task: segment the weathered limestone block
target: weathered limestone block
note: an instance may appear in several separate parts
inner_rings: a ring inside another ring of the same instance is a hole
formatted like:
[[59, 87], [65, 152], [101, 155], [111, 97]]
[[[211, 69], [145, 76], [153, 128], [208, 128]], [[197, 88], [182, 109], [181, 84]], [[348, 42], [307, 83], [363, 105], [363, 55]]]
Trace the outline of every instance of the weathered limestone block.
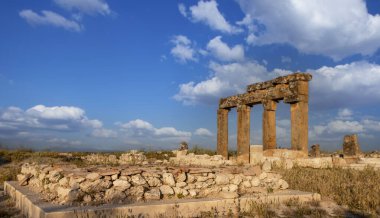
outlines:
[[161, 194], [160, 189], [156, 188], [154, 188], [144, 193], [144, 198], [147, 200], [159, 200], [161, 198]]
[[225, 174], [220, 174], [216, 175], [215, 181], [217, 185], [225, 185], [229, 183], [229, 177]]
[[78, 190], [74, 190], [69, 188], [58, 187], [56, 191], [57, 191], [58, 197], [65, 203], [72, 202], [78, 199], [79, 195], [80, 194]]
[[134, 185], [144, 185], [146, 184], [146, 180], [139, 174], [131, 176], [131, 180]]
[[156, 177], [145, 177], [147, 182], [149, 186], [154, 187], [156, 187], [162, 185], [162, 183], [160, 179]]
[[163, 195], [174, 195], [174, 191], [173, 188], [168, 185], [163, 185], [159, 187], [160, 190]]
[[352, 134], [354, 135], [348, 135], [344, 136], [343, 143], [343, 151], [344, 155], [351, 156], [356, 156], [360, 154], [360, 147], [358, 142], [358, 138], [356, 134]]
[[307, 158], [297, 159], [293, 161], [299, 166], [302, 167], [317, 168], [315, 169], [328, 168], [333, 167], [332, 157], [321, 157], [319, 158]]
[[175, 186], [176, 183], [175, 182], [173, 174], [169, 173], [164, 173], [163, 176], [162, 180], [164, 184], [174, 187], [172, 186]]
[[186, 178], [186, 173], [182, 172], [184, 173], [180, 173], [176, 178], [177, 183], [178, 182], [182, 182], [186, 181], [187, 177]]
[[255, 165], [261, 164], [263, 157], [263, 145], [250, 145], [250, 164]]
[[310, 156], [313, 157], [320, 157], [320, 146], [319, 144], [315, 144], [311, 146], [311, 151]]
[[94, 173], [89, 173], [86, 177], [86, 179], [90, 181], [94, 181], [100, 179], [101, 177], [101, 175], [97, 173], [93, 172]]
[[126, 195], [129, 196], [133, 196], [137, 198], [137, 200], [139, 200], [143, 197], [145, 190], [146, 189], [142, 186], [134, 186], [130, 188], [125, 191]]
[[281, 179], [278, 180], [278, 185], [279, 189], [284, 190], [284, 189], [288, 189], [289, 185], [288, 184], [285, 180]]
[[126, 195], [124, 191], [119, 189], [120, 188], [110, 188], [112, 189], [108, 189], [105, 191], [105, 195], [104, 198], [106, 202], [117, 202], [122, 200], [126, 198]]
[[270, 161], [266, 160], [265, 160], [262, 166], [262, 170], [265, 172], [269, 172], [272, 168], [272, 165]]
[[113, 182], [113, 186], [118, 189], [124, 191], [132, 186], [131, 185], [128, 181], [118, 179], [114, 181]]

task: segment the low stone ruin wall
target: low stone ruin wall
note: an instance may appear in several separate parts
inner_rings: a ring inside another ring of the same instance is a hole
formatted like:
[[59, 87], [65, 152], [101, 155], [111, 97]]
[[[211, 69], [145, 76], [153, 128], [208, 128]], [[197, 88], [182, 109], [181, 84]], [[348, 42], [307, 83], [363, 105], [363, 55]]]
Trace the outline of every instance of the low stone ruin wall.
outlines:
[[173, 153], [177, 156], [175, 157], [171, 157], [169, 160], [170, 164], [178, 165], [183, 166], [181, 165], [190, 166], [200, 166], [213, 167], [230, 166], [237, 165], [236, 161], [231, 160], [227, 160], [221, 155], [213, 155], [211, 156], [207, 154], [197, 155], [193, 153], [187, 153], [187, 150], [174, 150]]
[[265, 172], [259, 167], [221, 168], [168, 168], [148, 167], [144, 168], [136, 166], [109, 168], [98, 168], [86, 169], [68, 165], [48, 165], [24, 164], [18, 177], [19, 183], [37, 192], [41, 192], [45, 199], [54, 202], [64, 204], [78, 204], [82, 205], [99, 204], [113, 202], [126, 202], [145, 201], [175, 198], [189, 198], [220, 197], [231, 198], [250, 193], [264, 193], [287, 189], [288, 185], [286, 181], [282, 180], [280, 175], [269, 172]]
[[112, 154], [108, 155], [96, 153], [81, 157], [83, 160], [90, 164], [100, 164], [113, 165], [134, 164], [148, 164], [147, 159], [143, 152], [139, 152], [135, 150], [132, 150], [129, 152], [121, 154], [118, 158], [117, 156]]

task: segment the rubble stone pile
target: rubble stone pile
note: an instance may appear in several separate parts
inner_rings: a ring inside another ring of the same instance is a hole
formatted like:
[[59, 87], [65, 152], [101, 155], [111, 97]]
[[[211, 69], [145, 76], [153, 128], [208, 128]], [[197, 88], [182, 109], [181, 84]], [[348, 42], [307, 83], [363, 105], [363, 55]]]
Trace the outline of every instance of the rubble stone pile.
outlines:
[[24, 164], [18, 177], [20, 185], [26, 186], [35, 191], [42, 193], [42, 196], [47, 200], [63, 204], [73, 204], [86, 205], [108, 203], [146, 201], [175, 198], [191, 198], [214, 197], [232, 198], [251, 193], [266, 193], [288, 188], [288, 183], [282, 179], [279, 174], [273, 173], [266, 169], [266, 172], [258, 166], [247, 166], [235, 167], [213, 168], [155, 167], [128, 166], [107, 168], [76, 168], [76, 166], [68, 165]]

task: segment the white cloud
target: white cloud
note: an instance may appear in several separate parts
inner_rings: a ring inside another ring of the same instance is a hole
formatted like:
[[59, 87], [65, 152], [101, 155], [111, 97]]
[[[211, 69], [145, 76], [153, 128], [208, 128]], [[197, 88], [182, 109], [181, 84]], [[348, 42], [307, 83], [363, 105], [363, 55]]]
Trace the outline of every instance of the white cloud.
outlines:
[[342, 108], [344, 109], [339, 109], [338, 114], [338, 118], [343, 119], [351, 119], [351, 117], [353, 114], [353, 113], [350, 109], [346, 108]]
[[113, 130], [102, 128], [97, 128], [99, 129], [94, 129], [94, 130], [91, 135], [96, 137], [105, 138], [113, 138], [117, 137], [117, 132]]
[[209, 130], [205, 128], [199, 128], [195, 130], [194, 135], [202, 136], [206, 136], [209, 137], [213, 136], [212, 132]]
[[285, 56], [281, 56], [281, 62], [284, 63], [291, 63], [292, 61], [293, 60], [289, 57]]
[[[310, 83], [310, 101], [311, 107], [319, 109], [322, 108], [343, 108], [360, 105], [375, 105], [380, 99], [380, 69], [380, 65], [363, 62], [353, 62], [353, 63], [331, 67], [324, 67], [314, 70], [306, 70], [312, 74], [313, 78]], [[200, 103], [211, 104], [215, 104], [219, 98], [244, 92], [247, 85], [250, 84], [263, 81], [288, 74], [293, 72], [276, 68], [272, 71], [268, 71], [266, 67], [254, 61], [245, 61], [237, 63], [220, 64], [212, 62], [208, 65], [212, 73], [207, 79], [199, 82], [192, 81], [179, 85], [179, 92], [173, 97], [177, 100], [186, 104], [195, 104]]]
[[269, 78], [269, 73], [265, 67], [255, 62], [245, 61], [247, 62], [223, 64], [219, 64], [214, 62], [209, 63], [209, 68], [212, 72], [210, 78], [196, 83], [192, 81], [179, 86], [179, 92], [173, 97], [177, 100], [186, 104], [196, 104], [198, 103], [215, 104], [219, 98], [238, 93], [241, 93], [245, 91], [246, 85], [253, 83], [260, 82]]
[[91, 15], [99, 14], [104, 15], [109, 15], [111, 12], [110, 8], [106, 1], [102, 0], [54, 0], [55, 3], [61, 7], [67, 10]]
[[180, 62], [185, 63], [188, 61], [197, 61], [196, 56], [195, 58], [196, 52], [196, 50], [192, 47], [192, 43], [186, 36], [180, 35], [175, 35], [171, 41], [174, 46], [171, 50], [171, 54]]
[[339, 60], [343, 58], [354, 54], [371, 55], [380, 47], [380, 15], [370, 15], [366, 7], [366, 2], [362, 0], [319, 0], [297, 1], [292, 0], [274, 1], [248, 0], [237, 0], [243, 12], [251, 17], [253, 21], [265, 26], [265, 30], [260, 32], [256, 32], [257, 37], [252, 43], [259, 45], [277, 43], [288, 43], [296, 48], [301, 52], [309, 54], [321, 54], [331, 57], [335, 60]]
[[79, 32], [84, 28], [78, 23], [76, 21], [70, 20], [64, 17], [63, 16], [51, 11], [43, 10], [40, 15], [31, 10], [27, 9], [28, 10], [22, 10], [19, 14], [22, 18], [26, 20], [29, 24], [34, 25], [43, 25], [59, 27], [72, 31]]
[[362, 122], [362, 124], [365, 128], [369, 130], [376, 131], [380, 132], [380, 121], [372, 120], [368, 119], [364, 119]]
[[42, 129], [46, 130], [65, 131], [76, 131], [81, 129], [90, 128], [94, 129], [102, 127], [102, 122], [98, 120], [94, 119], [88, 119], [85, 115], [85, 111], [81, 108], [65, 106], [47, 107], [43, 105], [37, 105], [33, 107], [26, 110], [25, 111], [19, 108], [15, 107], [9, 107], [4, 110], [0, 111], [0, 129], [7, 130], [12, 130], [15, 132], [19, 132], [27, 130], [35, 130]]
[[380, 75], [380, 65], [368, 63], [369, 62], [353, 62], [353, 63], [342, 65], [338, 65], [334, 67], [322, 67], [316, 70], [307, 70], [313, 74], [313, 78], [310, 84], [311, 90], [310, 89], [311, 103], [319, 107], [333, 107], [337, 108], [341, 107], [345, 107], [353, 105], [371, 105], [380, 100]]
[[[191, 20], [194, 22], [200, 22], [204, 23], [214, 30], [217, 30], [226, 33], [238, 33], [242, 31], [242, 30], [237, 27], [234, 26], [229, 23], [220, 12], [218, 9], [218, 5], [217, 1], [212, 0], [210, 1], [206, 1], [200, 0], [197, 5], [192, 6], [189, 8], [191, 15]], [[186, 12], [186, 8], [183, 8], [183, 6], [181, 6], [180, 11], [185, 17], [189, 17]]]
[[186, 6], [184, 4], [180, 3], [179, 5], [178, 3], [178, 8], [181, 14], [185, 17], [187, 17], [187, 13]]
[[230, 48], [228, 45], [221, 40], [222, 36], [218, 36], [209, 41], [207, 48], [217, 59], [224, 61], [242, 61], [244, 58], [244, 49], [242, 45], [236, 45]]
[[80, 119], [84, 117], [84, 113], [86, 113], [81, 108], [64, 106], [47, 107], [43, 105], [37, 105], [27, 110], [26, 111], [27, 114], [31, 116], [43, 119], [60, 119], [64, 120], [75, 119]]
[[137, 141], [143, 144], [155, 144], [155, 142], [161, 141], [178, 143], [183, 140], [188, 141], [192, 135], [191, 132], [183, 131], [178, 130], [173, 127], [166, 127], [156, 128], [150, 123], [146, 121], [140, 119], [136, 119], [128, 122], [129, 123], [122, 123], [118, 124], [121, 128], [122, 131], [126, 132], [128, 140]]

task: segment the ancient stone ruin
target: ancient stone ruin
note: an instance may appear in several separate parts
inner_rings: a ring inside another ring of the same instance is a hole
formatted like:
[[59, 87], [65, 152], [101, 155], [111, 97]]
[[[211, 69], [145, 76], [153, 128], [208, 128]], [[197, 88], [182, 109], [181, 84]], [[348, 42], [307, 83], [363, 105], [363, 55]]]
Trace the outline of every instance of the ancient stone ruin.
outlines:
[[310, 156], [313, 157], [320, 157], [320, 146], [319, 144], [315, 144], [311, 146], [311, 151]]
[[228, 113], [231, 109], [236, 107], [238, 115], [237, 134], [237, 161], [241, 163], [249, 163], [250, 159], [250, 108], [258, 104], [262, 104], [264, 109], [263, 116], [263, 147], [269, 156], [271, 152], [267, 152], [277, 148], [276, 137], [276, 112], [277, 104], [281, 99], [285, 103], [290, 104], [291, 116], [291, 150], [300, 151], [301, 156], [307, 157], [308, 153], [308, 83], [312, 78], [311, 74], [303, 73], [295, 73], [290, 75], [279, 77], [269, 81], [248, 85], [246, 93], [236, 95], [220, 99], [219, 108], [217, 114], [217, 126], [218, 130], [217, 139], [217, 153], [228, 159]]
[[346, 156], [356, 156], [360, 154], [360, 147], [358, 142], [358, 138], [356, 134], [352, 134], [354, 135], [345, 135], [343, 141], [343, 154]]

